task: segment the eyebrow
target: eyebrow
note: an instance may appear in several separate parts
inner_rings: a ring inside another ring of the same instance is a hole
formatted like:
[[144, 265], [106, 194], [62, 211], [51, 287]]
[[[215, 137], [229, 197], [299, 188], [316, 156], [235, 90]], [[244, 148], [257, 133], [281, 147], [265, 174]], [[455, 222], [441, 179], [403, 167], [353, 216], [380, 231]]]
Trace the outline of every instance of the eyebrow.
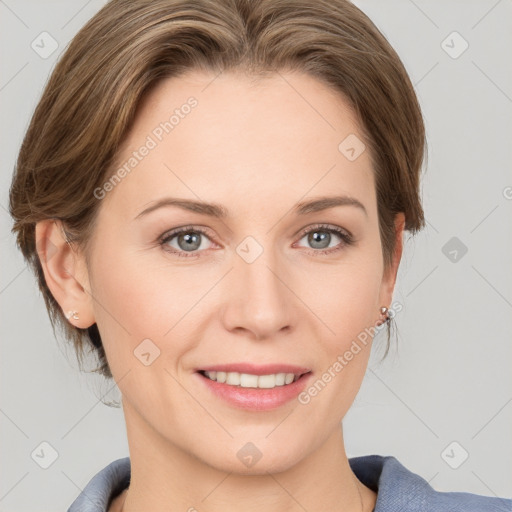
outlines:
[[[229, 217], [229, 211], [223, 206], [219, 204], [180, 198], [166, 197], [154, 202], [153, 204], [142, 211], [133, 219], [136, 220], [160, 208], [165, 207], [173, 206], [177, 207], [200, 214], [222, 219]], [[298, 215], [304, 215], [320, 211], [339, 206], [354, 206], [361, 210], [368, 216], [365, 206], [358, 199], [348, 196], [331, 196], [329, 197], [320, 197], [298, 203], [293, 207], [292, 212]]]

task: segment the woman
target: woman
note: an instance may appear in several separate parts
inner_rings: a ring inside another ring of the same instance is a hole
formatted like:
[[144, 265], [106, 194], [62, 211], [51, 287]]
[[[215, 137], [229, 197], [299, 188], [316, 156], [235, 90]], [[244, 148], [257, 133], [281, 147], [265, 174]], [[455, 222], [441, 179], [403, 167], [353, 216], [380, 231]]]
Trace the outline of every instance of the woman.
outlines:
[[415, 233], [425, 225], [418, 189], [426, 139], [420, 107], [403, 64], [384, 37], [361, 11], [346, 1], [149, 0], [113, 0], [94, 16], [74, 39], [56, 67], [38, 105], [21, 148], [10, 196], [18, 245], [35, 270], [53, 324], [61, 326], [81, 357], [87, 347], [94, 347], [102, 374], [115, 380], [121, 392], [131, 457], [115, 461], [93, 478], [68, 511], [207, 510], [328, 510], [333, 511], [510, 510], [512, 501], [463, 493], [438, 493], [394, 458], [375, 455], [347, 459], [340, 424], [361, 386], [375, 332], [389, 324], [401, 305], [392, 301], [405, 230]]

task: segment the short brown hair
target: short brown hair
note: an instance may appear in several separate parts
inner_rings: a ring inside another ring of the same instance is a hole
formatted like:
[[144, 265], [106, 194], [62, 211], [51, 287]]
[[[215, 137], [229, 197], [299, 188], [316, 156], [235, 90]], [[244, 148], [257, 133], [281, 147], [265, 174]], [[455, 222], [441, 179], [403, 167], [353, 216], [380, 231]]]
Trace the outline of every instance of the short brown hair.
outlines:
[[395, 242], [394, 219], [397, 212], [405, 213], [405, 229], [413, 233], [424, 227], [424, 215], [419, 195], [420, 175], [426, 144], [424, 125], [419, 104], [409, 77], [399, 57], [383, 35], [363, 12], [346, 0], [172, 0], [110, 0], [75, 36], [53, 71], [36, 108], [20, 149], [10, 193], [10, 212], [15, 222], [12, 231], [17, 235], [17, 244], [36, 275], [54, 330], [58, 323], [73, 343], [81, 365], [85, 346], [97, 354], [99, 365], [95, 371], [107, 377], [112, 378], [96, 323], [86, 330], [69, 324], [46, 284], [35, 241], [35, 223], [50, 218], [62, 220], [69, 241], [86, 252], [101, 202], [93, 194], [111, 172], [116, 153], [133, 120], [136, 109], [144, 94], [162, 78], [176, 76], [192, 68], [216, 72], [242, 68], [256, 76], [281, 70], [302, 71], [322, 81], [341, 94], [354, 110], [371, 156], [375, 178], [382, 251], [385, 269], [391, 264]]

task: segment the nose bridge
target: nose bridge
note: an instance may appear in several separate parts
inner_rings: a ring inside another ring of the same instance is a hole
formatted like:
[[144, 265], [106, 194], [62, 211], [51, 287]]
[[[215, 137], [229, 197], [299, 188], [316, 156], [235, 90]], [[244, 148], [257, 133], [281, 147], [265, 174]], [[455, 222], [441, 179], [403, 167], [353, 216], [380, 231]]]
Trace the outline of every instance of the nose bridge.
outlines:
[[282, 293], [282, 289], [283, 285], [279, 275], [280, 257], [275, 248], [271, 246], [271, 236], [265, 237], [265, 242], [261, 242], [252, 236], [248, 236], [239, 244], [236, 250], [239, 257], [235, 266], [238, 267], [240, 277], [247, 287], [247, 292], [258, 295], [261, 293], [266, 296], [266, 300], [272, 300]]
[[245, 327], [251, 330], [274, 332], [289, 324], [290, 320], [289, 314], [291, 302], [286, 284], [286, 278], [280, 270], [283, 266], [282, 257], [274, 247], [269, 247], [271, 236], [266, 237], [265, 246], [253, 236], [247, 236], [236, 248], [237, 255], [235, 261], [232, 276], [236, 283], [230, 291], [229, 308], [237, 313], [231, 317], [231, 322], [236, 322], [239, 327]]

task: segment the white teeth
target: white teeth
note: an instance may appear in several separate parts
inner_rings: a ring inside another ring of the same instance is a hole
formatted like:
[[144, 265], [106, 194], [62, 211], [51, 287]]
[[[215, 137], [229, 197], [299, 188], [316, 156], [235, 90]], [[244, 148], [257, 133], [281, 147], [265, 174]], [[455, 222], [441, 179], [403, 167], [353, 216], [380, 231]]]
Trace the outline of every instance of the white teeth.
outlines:
[[268, 375], [262, 375], [258, 377], [257, 382], [258, 387], [263, 388], [274, 388], [276, 385], [276, 376], [275, 374], [272, 374]]
[[290, 384], [294, 379], [294, 374], [291, 374], [287, 373], [285, 377], [285, 384]]
[[275, 384], [276, 386], [280, 386], [285, 385], [286, 375], [285, 373], [280, 373], [275, 375]]
[[233, 385], [240, 385], [241, 378], [241, 374], [236, 372], [227, 372], [226, 377], [226, 384]]
[[251, 374], [232, 372], [210, 371], [205, 371], [204, 374], [211, 380], [221, 383], [225, 383], [229, 385], [238, 386], [249, 388], [258, 388], [271, 389], [277, 386], [281, 386], [289, 384], [301, 377], [292, 373], [284, 373], [261, 375], [260, 376]]
[[239, 379], [240, 385], [243, 387], [258, 387], [258, 376], [249, 374], [241, 373]]

